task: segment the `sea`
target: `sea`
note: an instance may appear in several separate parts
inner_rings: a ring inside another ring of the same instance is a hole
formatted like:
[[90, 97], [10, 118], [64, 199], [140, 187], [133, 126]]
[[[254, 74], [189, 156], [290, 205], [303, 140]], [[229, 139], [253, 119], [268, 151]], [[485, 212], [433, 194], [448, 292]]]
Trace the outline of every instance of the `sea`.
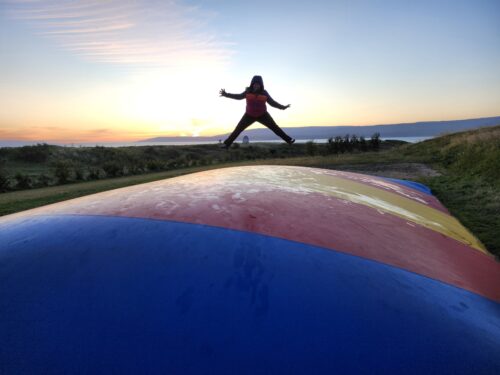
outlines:
[[[67, 144], [47, 142], [48, 143], [68, 147], [93, 147], [97, 146], [108, 147], [122, 147], [145, 146], [167, 145], [172, 146], [199, 145], [206, 144], [215, 144], [219, 141], [175, 141], [170, 142], [101, 142], [71, 143]], [[381, 137], [381, 140], [398, 140], [411, 143], [415, 143], [434, 138], [431, 135], [426, 137]], [[0, 140], [0, 147], [19, 147], [27, 145], [32, 145], [44, 142], [12, 142]], [[327, 143], [328, 139], [297, 139], [295, 143], [306, 143], [310, 141], [317, 143]], [[282, 139], [273, 139], [271, 140], [259, 140], [251, 143], [282, 143]]]

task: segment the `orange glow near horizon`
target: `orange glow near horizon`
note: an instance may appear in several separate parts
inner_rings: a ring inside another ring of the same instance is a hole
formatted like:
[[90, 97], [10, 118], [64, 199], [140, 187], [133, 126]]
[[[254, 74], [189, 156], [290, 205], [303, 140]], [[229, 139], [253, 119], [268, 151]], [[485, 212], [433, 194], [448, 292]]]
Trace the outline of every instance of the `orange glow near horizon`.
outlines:
[[[147, 74], [143, 73], [132, 75], [122, 81], [90, 86], [71, 95], [43, 90], [39, 92], [20, 89], [2, 97], [4, 104], [0, 126], [0, 139], [66, 143], [130, 142], [162, 136], [215, 136], [231, 132], [245, 111], [245, 100], [238, 101], [219, 97], [218, 90], [223, 87], [229, 92], [240, 92], [244, 87], [239, 79], [235, 79], [219, 71], [201, 70], [178, 70], [173, 74], [167, 71], [157, 71]], [[449, 120], [479, 117], [476, 112], [468, 110], [467, 106], [456, 109], [454, 116], [444, 116], [442, 101], [437, 101], [423, 111], [416, 100], [405, 104], [406, 98], [391, 103], [386, 99], [366, 97], [359, 101], [355, 93], [335, 91], [310, 91], [287, 86], [287, 82], [276, 81], [270, 91], [276, 101], [292, 106], [283, 112], [268, 105], [270, 113], [281, 127], [350, 125], [352, 126], [439, 120]], [[498, 115], [494, 106], [483, 103], [484, 117]], [[385, 110], [392, 104], [396, 105], [393, 111]], [[22, 97], [27, 101], [10, 99]], [[30, 102], [30, 108], [26, 108], [26, 102]], [[262, 126], [257, 123], [251, 128]]]
[[[27, 115], [17, 119], [9, 126], [0, 125], [0, 140], [11, 140], [68, 143], [131, 142], [157, 137], [180, 136], [213, 136], [225, 134], [232, 131], [244, 112], [245, 102], [216, 97], [210, 101], [219, 112], [209, 111], [205, 117], [201, 110], [195, 113], [183, 112], [196, 103], [192, 101], [177, 103], [178, 112], [166, 112], [163, 106], [163, 100], [151, 101], [139, 94], [124, 112], [108, 109], [85, 112], [73, 111], [78, 114], [74, 116], [59, 112], [59, 116], [39, 116], [34, 120]], [[416, 116], [410, 119], [401, 112], [388, 114], [361, 111], [359, 115], [354, 116], [347, 112], [333, 111], [328, 113], [324, 110], [319, 112], [309, 111], [305, 108], [299, 108], [292, 102], [292, 107], [284, 112], [270, 107], [270, 112], [278, 124], [282, 127], [321, 126], [338, 126], [345, 125], [354, 126], [444, 120], [454, 120], [478, 117], [464, 110], [462, 116], [446, 117], [439, 117], [439, 110], [425, 116]], [[258, 123], [255, 123], [249, 129], [264, 127]], [[486, 117], [499, 115], [492, 110]], [[175, 100], [167, 95], [166, 100]], [[153, 96], [158, 93], [152, 90]], [[352, 118], [358, 119], [355, 123]]]

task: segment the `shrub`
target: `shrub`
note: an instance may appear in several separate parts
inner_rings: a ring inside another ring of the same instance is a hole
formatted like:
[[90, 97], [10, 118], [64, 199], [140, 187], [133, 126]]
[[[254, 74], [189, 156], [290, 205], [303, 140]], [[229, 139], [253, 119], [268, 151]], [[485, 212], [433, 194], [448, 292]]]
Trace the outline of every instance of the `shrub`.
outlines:
[[350, 143], [352, 147], [352, 150], [355, 150], [359, 148], [359, 141], [358, 137], [354, 134], [351, 136]]
[[313, 156], [316, 154], [317, 150], [317, 146], [313, 141], [309, 141], [307, 142], [306, 143], [306, 151], [307, 155]]
[[368, 145], [364, 137], [362, 135], [359, 140], [359, 147], [361, 151], [366, 152], [368, 149]]
[[6, 174], [2, 171], [0, 169], [0, 192], [5, 192], [9, 190], [10, 190], [10, 183], [9, 179]]
[[343, 139], [343, 142], [345, 151], [351, 152], [353, 147], [351, 142], [350, 139], [350, 135], [348, 134], [346, 134]]
[[48, 176], [46, 174], [42, 173], [37, 177], [35, 185], [38, 187], [46, 187], [50, 185], [52, 179]]
[[123, 168], [118, 162], [114, 161], [107, 161], [102, 167], [102, 168], [105, 172], [107, 176], [111, 177], [115, 177], [120, 176], [123, 174]]
[[157, 156], [159, 154], [157, 149], [153, 146], [148, 146], [144, 148], [144, 154], [151, 157], [152, 156]]
[[340, 150], [340, 144], [341, 138], [338, 136], [334, 137], [336, 138], [330, 137], [328, 140], [328, 142], [327, 149], [329, 153], [338, 154]]
[[31, 184], [32, 183], [31, 178], [27, 175], [21, 173], [17, 173], [15, 176], [16, 184], [16, 188], [19, 189], [29, 189], [32, 187]]
[[70, 178], [71, 172], [71, 166], [69, 162], [65, 161], [60, 161], [55, 164], [55, 169], [54, 174], [57, 179], [58, 183], [63, 184], [68, 183]]
[[87, 179], [92, 180], [96, 180], [100, 178], [104, 173], [105, 172], [101, 169], [97, 168], [89, 168], [88, 171]]
[[158, 160], [148, 160], [146, 164], [147, 169], [151, 171], [158, 171], [164, 169], [164, 163]]
[[75, 168], [74, 170], [75, 176], [75, 180], [79, 181], [83, 181], [85, 180], [85, 176], [84, 171], [80, 168]]
[[39, 144], [32, 146], [24, 146], [17, 149], [17, 159], [29, 162], [41, 163], [46, 161], [50, 155], [50, 146], [47, 144]]
[[374, 133], [371, 138], [370, 143], [371, 148], [376, 151], [377, 150], [379, 149], [380, 145], [380, 133]]
[[138, 163], [134, 163], [127, 169], [129, 169], [129, 173], [133, 175], [145, 173], [145, 166], [142, 165]]

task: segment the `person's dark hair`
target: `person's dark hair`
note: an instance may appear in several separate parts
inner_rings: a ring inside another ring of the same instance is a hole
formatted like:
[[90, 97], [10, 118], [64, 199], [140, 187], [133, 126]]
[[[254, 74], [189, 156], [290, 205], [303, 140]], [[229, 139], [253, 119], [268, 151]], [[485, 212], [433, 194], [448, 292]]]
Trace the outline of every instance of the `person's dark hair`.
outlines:
[[260, 92], [264, 91], [264, 85], [263, 81], [262, 76], [258, 75], [255, 75], [252, 79], [249, 87], [246, 88], [247, 93], [248, 92], [252, 92], [253, 90], [253, 84], [255, 83], [259, 83], [261, 87], [259, 91]]

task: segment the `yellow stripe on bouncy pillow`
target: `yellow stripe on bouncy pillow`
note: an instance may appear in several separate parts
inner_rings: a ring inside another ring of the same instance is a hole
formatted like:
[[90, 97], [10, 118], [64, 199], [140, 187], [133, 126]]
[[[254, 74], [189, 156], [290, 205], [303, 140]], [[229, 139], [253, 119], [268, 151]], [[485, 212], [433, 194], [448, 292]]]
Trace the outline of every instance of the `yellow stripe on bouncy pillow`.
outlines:
[[[416, 201], [388, 191], [340, 177], [310, 172], [304, 174], [300, 173], [295, 175], [301, 181], [302, 187], [306, 187], [316, 192], [323, 193], [358, 204], [362, 204], [373, 208], [382, 212], [398, 216], [410, 222], [418, 224], [435, 231], [443, 234], [472, 247], [486, 254], [489, 254], [480, 241], [473, 236], [459, 221], [452, 216]], [[297, 185], [297, 179], [293, 178], [287, 181], [292, 185]], [[307, 172], [304, 168], [303, 172]]]

